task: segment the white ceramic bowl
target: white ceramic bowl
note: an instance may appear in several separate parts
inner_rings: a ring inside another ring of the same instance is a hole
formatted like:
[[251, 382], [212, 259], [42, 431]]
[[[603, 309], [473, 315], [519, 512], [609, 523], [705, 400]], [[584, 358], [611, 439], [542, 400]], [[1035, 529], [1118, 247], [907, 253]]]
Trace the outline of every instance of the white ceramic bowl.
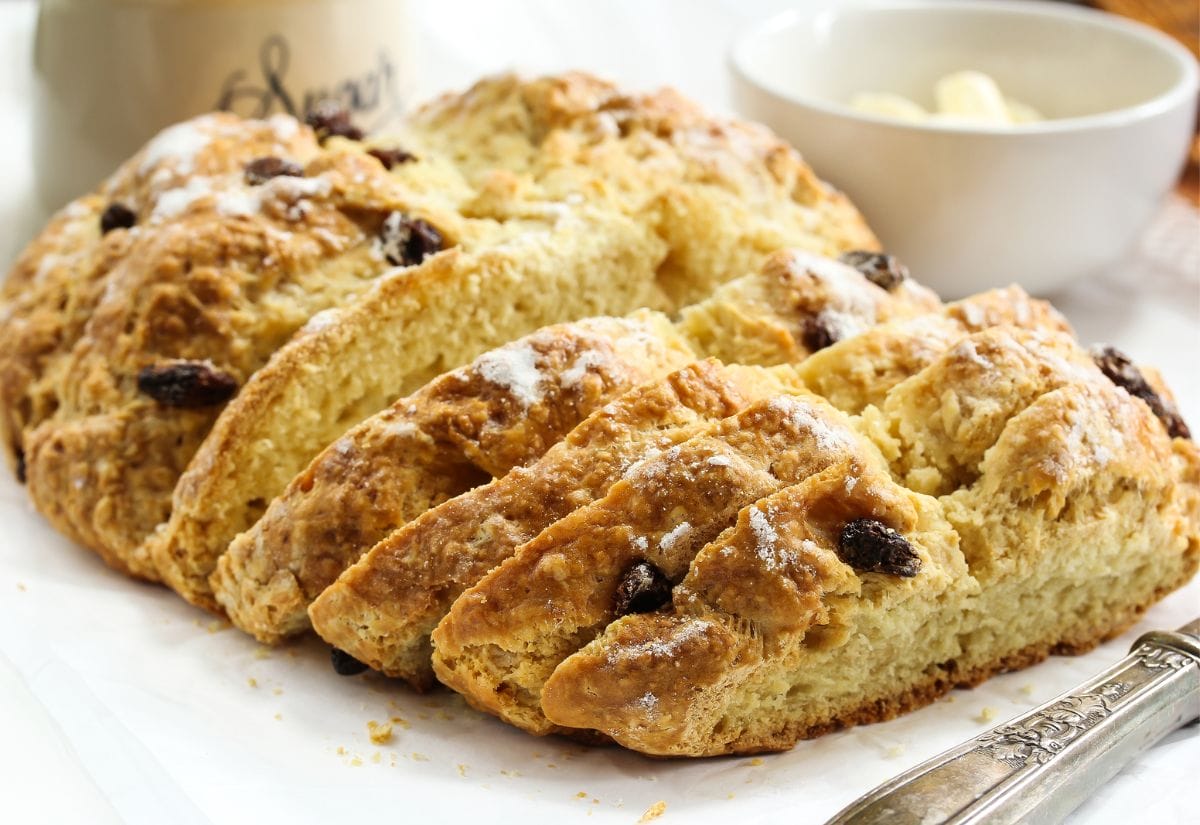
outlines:
[[[738, 38], [731, 53], [736, 104], [743, 114], [766, 124], [797, 146], [819, 175], [845, 191], [863, 211], [886, 249], [908, 264], [914, 275], [949, 298], [1016, 281], [1040, 295], [1117, 263], [1138, 236], [1180, 173], [1195, 120], [1199, 71], [1191, 55], [1171, 39], [1147, 27], [1111, 15], [1059, 4], [985, 0], [963, 3], [912, 0], [907, 2], [852, 4], [812, 13], [790, 12], [764, 22]], [[1052, 120], [1011, 128], [898, 122], [854, 111], [846, 103], [858, 91], [886, 91], [901, 94], [930, 108], [937, 78], [964, 68], [989, 73], [1007, 95], [1030, 104]]]

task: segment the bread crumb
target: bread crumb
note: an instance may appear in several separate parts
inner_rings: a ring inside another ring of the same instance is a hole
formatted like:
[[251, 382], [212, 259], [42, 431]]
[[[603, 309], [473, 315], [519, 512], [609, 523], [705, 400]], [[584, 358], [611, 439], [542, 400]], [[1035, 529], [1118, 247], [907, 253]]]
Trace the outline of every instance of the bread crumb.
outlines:
[[257, 688], [258, 684], [256, 679], [252, 677], [247, 679], [247, 684], [252, 688]]
[[903, 755], [905, 751], [905, 747], [902, 745], [893, 745], [887, 750], [886, 755], [887, 758], [896, 758]]
[[410, 729], [411, 726], [409, 722], [401, 717], [397, 716], [392, 716], [389, 721], [393, 724], [400, 727], [404, 729]]
[[22, 582], [17, 582], [16, 586], [18, 591], [23, 592], [27, 592], [27, 586]]
[[638, 821], [639, 825], [649, 822], [662, 816], [668, 806], [665, 801], [660, 800], [656, 802], [646, 810]]
[[274, 715], [274, 719], [277, 721], [282, 721], [282, 715], [281, 713], [277, 713], [275, 714]]
[[271, 653], [270, 649], [262, 646], [255, 649], [253, 656], [257, 660], [262, 660], [270, 658]]
[[499, 771], [501, 775], [512, 778], [518, 778], [522, 776], [519, 770], [511, 769], [503, 769]]
[[350, 761], [350, 765], [357, 767], [362, 766], [363, 763], [362, 758], [356, 755]]
[[377, 764], [382, 764], [382, 753], [379, 751], [377, 751], [372, 754], [371, 759], [372, 763]]
[[390, 742], [393, 738], [393, 728], [390, 722], [379, 723], [371, 719], [367, 724], [370, 739], [373, 743], [382, 745]]
[[1035, 687], [1031, 684], [1025, 684], [1020, 687], [1019, 690], [1023, 695], [1028, 696], [1032, 696]]
[[341, 756], [346, 754], [346, 750], [343, 746], [339, 746], [336, 751], [337, 755]]
[[732, 800], [735, 798], [735, 794], [733, 792], [729, 792], [731, 793], [728, 793], [726, 799], [728, 800]]
[[764, 764], [763, 758], [755, 757], [748, 762], [749, 766], [753, 767], [757, 767]]
[[281, 687], [275, 687], [272, 691], [273, 695], [278, 696], [282, 695], [283, 691]]
[[467, 765], [460, 763], [457, 766], [458, 774], [462, 777], [466, 777], [467, 771]]
[[410, 757], [415, 761], [421, 762], [425, 762], [430, 761], [430, 757], [422, 753], [413, 751]]
[[581, 798], [585, 798], [589, 795], [584, 791], [580, 791], [575, 795], [577, 799], [578, 798], [583, 799]]
[[205, 626], [208, 633], [213, 634], [217, 633], [229, 628], [230, 624], [226, 621], [217, 619], [210, 622]]
[[996, 714], [996, 710], [989, 706], [984, 706], [975, 718], [976, 721], [983, 723], [989, 722], [995, 718]]

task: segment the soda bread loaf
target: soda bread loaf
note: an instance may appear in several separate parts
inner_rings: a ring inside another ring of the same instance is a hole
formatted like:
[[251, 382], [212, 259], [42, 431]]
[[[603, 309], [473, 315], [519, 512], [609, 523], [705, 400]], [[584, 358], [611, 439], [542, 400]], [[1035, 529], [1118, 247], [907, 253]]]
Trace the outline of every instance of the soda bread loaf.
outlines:
[[[794, 151], [762, 128], [711, 117], [672, 92], [630, 97], [585, 74], [524, 81], [510, 76], [484, 80], [466, 93], [443, 97], [415, 115], [398, 138], [370, 144], [342, 117], [319, 112], [308, 126], [282, 116], [261, 122], [214, 114], [166, 129], [93, 194], [67, 207], [19, 259], [3, 295], [0, 417], [4, 446], [37, 505], [55, 525], [123, 570], [147, 578], [162, 577], [192, 601], [216, 608], [206, 579], [217, 556], [315, 454], [360, 419], [484, 351], [549, 323], [648, 307], [669, 310], [707, 294], [712, 286], [756, 268], [766, 254], [788, 244], [830, 253], [876, 245], [861, 218], [845, 198], [819, 182]], [[195, 462], [174, 503], [170, 494], [194, 457]], [[310, 396], [312, 375], [322, 375], [325, 387]], [[329, 308], [346, 309], [345, 319], [319, 313]]]
[[[539, 456], [592, 409], [581, 405], [575, 389], [580, 364], [591, 361], [598, 367], [618, 356], [625, 365], [592, 400], [596, 405], [641, 381], [656, 377], [713, 349], [727, 355], [732, 341], [747, 341], [750, 323], [759, 335], [759, 346], [746, 345], [744, 363], [776, 364], [799, 360], [825, 341], [805, 343], [805, 330], [836, 317], [844, 337], [888, 319], [913, 316], [941, 305], [934, 294], [906, 279], [903, 288], [888, 291], [870, 280], [874, 273], [797, 250], [774, 253], [760, 271], [737, 279], [704, 301], [686, 310], [678, 332], [660, 315], [653, 325], [619, 330], [633, 344], [617, 352], [586, 329], [600, 323], [612, 329], [613, 319], [600, 319], [542, 330], [526, 341], [480, 357], [484, 372], [513, 363], [513, 355], [533, 344], [539, 354], [519, 361], [529, 367], [521, 372], [537, 404], [513, 408], [513, 418], [523, 414], [537, 429], [520, 426], [507, 435], [507, 442], [519, 446], [519, 461], [496, 460], [483, 451], [456, 459], [458, 468], [473, 465], [494, 477]], [[408, 495], [416, 487], [461, 492], [472, 486], [470, 473], [454, 481], [420, 452], [395, 446], [396, 420], [416, 415], [427, 421], [422, 431], [458, 426], [469, 405], [487, 404], [495, 381], [462, 382], [463, 377], [480, 373], [474, 366], [461, 376], [451, 374], [367, 420], [318, 456], [271, 505], [256, 524], [233, 541], [212, 583], [218, 599], [234, 623], [266, 642], [308, 628], [304, 608], [340, 572], [388, 532], [420, 514], [433, 500]], [[425, 397], [441, 397], [443, 387], [454, 387], [454, 402], [428, 408]], [[461, 454], [461, 446], [446, 442], [441, 453]], [[570, 356], [561, 361], [550, 354], [559, 349]], [[359, 512], [369, 504], [369, 517]]]
[[[331, 644], [375, 668], [424, 687], [432, 682], [427, 634], [463, 590], [556, 519], [604, 494], [628, 463], [648, 451], [660, 450], [695, 431], [695, 404], [675, 386], [693, 373], [689, 368], [660, 385], [650, 384], [614, 402], [579, 428], [540, 461], [439, 506], [390, 535], [318, 598], [311, 611], [316, 631]], [[1045, 302], [1033, 300], [1015, 286], [948, 305], [941, 312], [883, 324], [808, 356], [790, 375], [794, 387], [808, 384], [831, 388], [836, 406], [855, 413], [931, 362], [969, 331], [1008, 322], [1051, 331], [1067, 329], [1066, 321]], [[802, 342], [777, 349], [778, 354], [804, 351]], [[664, 391], [681, 401], [664, 407], [658, 399]], [[613, 421], [622, 421], [628, 430], [612, 435]], [[717, 408], [719, 418], [737, 411], [724, 404]], [[732, 318], [732, 313], [708, 313], [711, 318]], [[606, 440], [600, 443], [592, 433], [599, 427]], [[778, 389], [776, 375], [764, 388]], [[831, 261], [823, 267], [837, 273]]]
[[710, 116], [672, 91], [632, 96], [583, 74], [527, 80], [502, 75], [427, 104], [392, 139], [365, 140], [344, 115], [321, 107], [306, 122], [210, 115], [165, 130], [97, 190], [63, 209], [19, 257], [0, 295], [0, 443], [39, 510], [60, 530], [129, 575], [158, 580], [268, 642], [314, 627], [344, 663], [348, 655], [424, 690], [440, 678], [476, 706], [528, 730], [617, 743], [648, 754], [690, 756], [775, 750], [840, 726], [883, 719], [1055, 651], [1081, 651], [1122, 630], [1155, 600], [1187, 581], [1200, 563], [1200, 457], [1161, 377], [1110, 348], [1083, 351], [1058, 312], [1011, 286], [945, 306], [878, 247], [856, 210], [765, 128]]
[[[680, 446], [676, 453], [645, 458], [602, 498], [549, 526], [460, 596], [432, 635], [435, 674], [478, 707], [529, 730], [607, 737], [634, 749], [658, 755], [703, 755], [779, 749], [836, 727], [886, 718], [1004, 669], [1029, 665], [1053, 651], [1082, 651], [1124, 629], [1153, 601], [1187, 581], [1200, 561], [1198, 453], [1173, 416], [1170, 402], [1133, 367], [1104, 350], [1095, 361], [1065, 334], [998, 326], [965, 337], [853, 419], [811, 396], [794, 395], [759, 404]], [[763, 413], [773, 406], [794, 411], [792, 437], [779, 439], [787, 421]]]

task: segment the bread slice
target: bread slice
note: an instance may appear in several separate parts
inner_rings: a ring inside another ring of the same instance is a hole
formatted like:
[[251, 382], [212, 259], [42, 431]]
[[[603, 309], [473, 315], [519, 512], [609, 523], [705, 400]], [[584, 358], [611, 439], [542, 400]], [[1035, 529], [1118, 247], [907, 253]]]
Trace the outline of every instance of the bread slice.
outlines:
[[681, 367], [695, 358], [663, 315], [641, 310], [627, 319], [601, 317], [547, 327], [477, 358], [471, 364], [441, 376], [384, 411], [365, 420], [320, 453], [271, 505], [261, 519], [229, 545], [210, 581], [217, 599], [235, 625], [268, 643], [309, 628], [306, 607], [334, 578], [389, 532], [437, 504], [541, 456], [595, 409], [628, 389]]
[[402, 677], [421, 690], [433, 684], [428, 635], [459, 594], [551, 523], [601, 497], [636, 462], [713, 428], [717, 422], [755, 401], [799, 386], [789, 370], [724, 365], [711, 360], [692, 364], [658, 381], [650, 382], [623, 395], [589, 417], [539, 461], [435, 507], [385, 538], [318, 597], [309, 610], [316, 631], [329, 643], [389, 675]]
[[[957, 684], [971, 685], [1000, 670], [1028, 665], [1054, 651], [1080, 651], [1122, 630], [1152, 602], [1193, 575], [1200, 560], [1197, 451], [1188, 439], [1170, 436], [1153, 403], [1130, 392], [1127, 372], [1115, 382], [1066, 336], [997, 327], [968, 337], [890, 392], [882, 408], [867, 407], [860, 423], [878, 438], [895, 476], [945, 484], [937, 498], [898, 486], [878, 461], [852, 472], [838, 462], [741, 510], [731, 528], [705, 546], [666, 554], [651, 541], [636, 550], [604, 530], [632, 511], [652, 519], [663, 509], [631, 502], [609, 518], [590, 518], [587, 507], [554, 524], [459, 599], [433, 636], [435, 670], [475, 705], [532, 731], [608, 737], [645, 753], [699, 755], [780, 749], [839, 726], [883, 719], [924, 703]], [[673, 512], [675, 520], [711, 512], [698, 500]], [[665, 578], [652, 587], [639, 559], [652, 563]], [[674, 469], [676, 476], [700, 475], [695, 460]], [[646, 597], [635, 609], [631, 589]]]
[[426, 259], [421, 265], [386, 276], [356, 303], [321, 316], [271, 358], [226, 408], [176, 486], [170, 518], [147, 540], [147, 548], [165, 582], [194, 604], [217, 610], [207, 578], [231, 540], [261, 517], [267, 505], [315, 455], [352, 426], [444, 372], [465, 363], [486, 350], [564, 318], [620, 313], [656, 303], [654, 267], [665, 253], [662, 243], [642, 226], [619, 214], [582, 204], [572, 219], [550, 222], [539, 234], [524, 230], [509, 243], [492, 244], [468, 251], [456, 246]]
[[661, 454], [649, 456], [630, 468], [601, 499], [552, 524], [459, 597], [433, 634], [435, 673], [442, 682], [464, 694], [470, 703], [535, 733], [555, 732], [556, 728], [544, 718], [539, 704], [542, 685], [562, 660], [590, 640], [618, 615], [618, 592], [636, 565], [646, 565], [659, 580], [672, 583], [684, 577], [694, 553], [734, 523], [742, 507], [836, 465], [842, 477], [885, 467], [875, 448], [852, 429], [848, 419], [816, 396], [784, 394], [761, 401]]

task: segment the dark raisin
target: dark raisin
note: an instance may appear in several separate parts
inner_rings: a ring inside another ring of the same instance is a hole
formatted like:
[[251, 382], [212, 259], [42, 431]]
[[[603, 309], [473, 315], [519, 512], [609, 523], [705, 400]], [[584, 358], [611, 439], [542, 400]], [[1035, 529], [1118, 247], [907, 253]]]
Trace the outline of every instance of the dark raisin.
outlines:
[[15, 471], [18, 482], [22, 484], [26, 484], [26, 463], [24, 451], [19, 447], [15, 449], [16, 462]]
[[812, 352], [821, 350], [837, 342], [838, 338], [836, 331], [830, 327], [818, 316], [804, 318], [802, 330], [802, 340], [805, 346]]
[[120, 202], [115, 202], [108, 205], [100, 217], [100, 228], [103, 235], [115, 229], [122, 228], [132, 228], [136, 223], [137, 217], [135, 212]]
[[445, 242], [443, 236], [434, 226], [419, 218], [413, 218], [401, 212], [393, 211], [385, 218], [380, 231], [380, 240], [384, 256], [391, 264], [399, 266], [415, 265], [421, 263], [427, 256], [443, 249]]
[[665, 574], [654, 565], [646, 561], [639, 561], [630, 566], [623, 575], [617, 589], [615, 606], [616, 614], [621, 615], [650, 612], [657, 609], [670, 600], [672, 586]]
[[273, 178], [281, 176], [301, 177], [304, 173], [303, 168], [297, 163], [274, 156], [256, 158], [245, 166], [244, 174], [246, 183], [250, 185], [260, 185]]
[[900, 261], [893, 256], [882, 253], [861, 250], [847, 251], [839, 257], [840, 261], [856, 269], [874, 284], [888, 291], [892, 290], [909, 277], [909, 271]]
[[918, 574], [921, 564], [920, 559], [908, 541], [899, 533], [874, 519], [860, 518], [846, 524], [840, 534], [838, 544], [838, 557], [857, 571], [886, 573], [902, 577], [912, 577]]
[[210, 362], [178, 360], [145, 367], [137, 375], [138, 390], [166, 406], [188, 408], [209, 406], [225, 402], [236, 393], [238, 386], [236, 381], [231, 375], [215, 368]]
[[339, 136], [354, 140], [361, 140], [365, 133], [351, 122], [348, 110], [340, 104], [332, 100], [324, 100], [315, 104], [307, 114], [305, 118], [306, 124], [313, 128], [317, 135], [319, 141], [323, 143], [326, 139], [332, 136]]
[[417, 159], [415, 155], [397, 147], [393, 148], [384, 148], [378, 147], [367, 150], [367, 154], [377, 159], [381, 162], [385, 169], [390, 170], [395, 166], [414, 161]]
[[338, 675], [347, 676], [351, 676], [359, 674], [367, 670], [368, 666], [345, 652], [337, 648], [331, 648], [330, 655], [332, 667]]
[[1090, 350], [1093, 359], [1102, 372], [1115, 384], [1146, 403], [1163, 424], [1171, 437], [1191, 438], [1190, 430], [1173, 403], [1162, 397], [1152, 388], [1136, 365], [1123, 353], [1114, 347], [1107, 345], [1096, 345]]

